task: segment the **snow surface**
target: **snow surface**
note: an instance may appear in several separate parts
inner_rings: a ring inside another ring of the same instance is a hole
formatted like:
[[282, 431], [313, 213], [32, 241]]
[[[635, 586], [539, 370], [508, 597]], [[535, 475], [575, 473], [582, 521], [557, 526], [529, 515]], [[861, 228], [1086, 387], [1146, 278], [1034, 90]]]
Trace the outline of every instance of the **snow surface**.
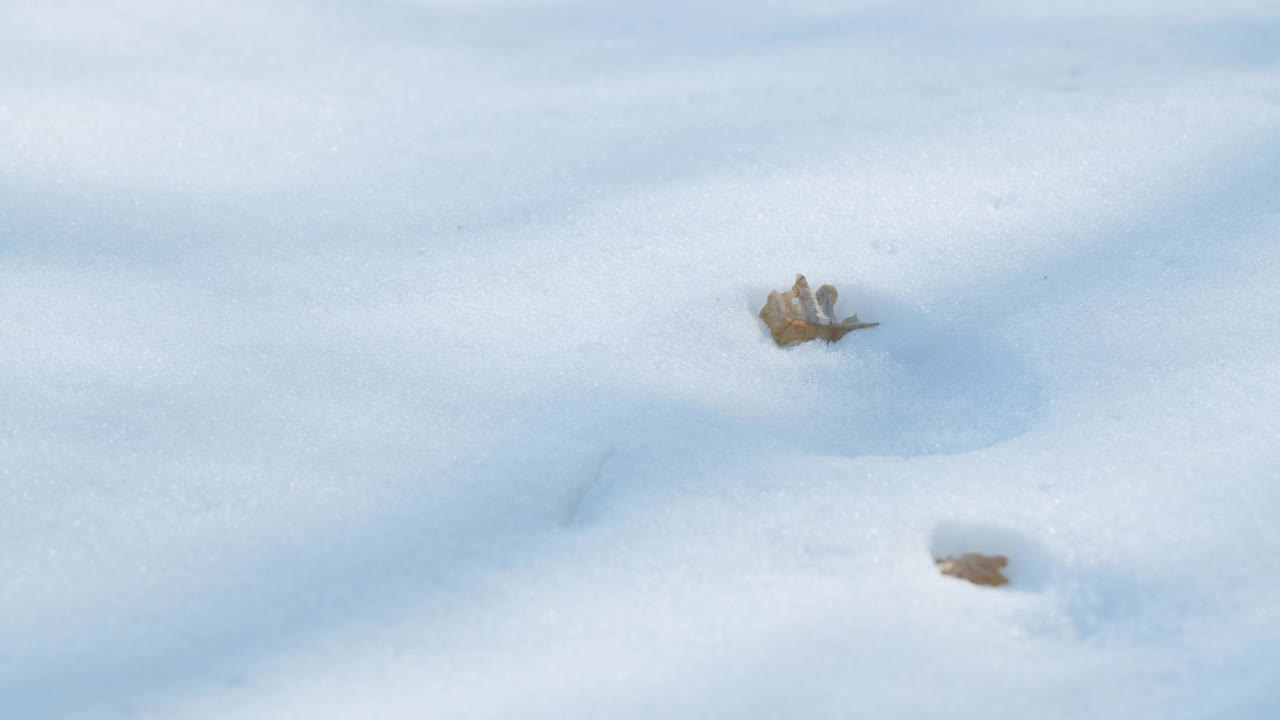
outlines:
[[[1280, 718], [1280, 5], [1274, 1], [969, 3], [412, 0], [10, 0], [0, 5], [0, 718]], [[796, 271], [841, 288], [840, 311], [884, 324], [830, 346], [774, 347], [755, 315], [770, 288], [788, 288]], [[973, 550], [1009, 554], [1013, 586], [988, 590], [937, 575], [929, 555]]]

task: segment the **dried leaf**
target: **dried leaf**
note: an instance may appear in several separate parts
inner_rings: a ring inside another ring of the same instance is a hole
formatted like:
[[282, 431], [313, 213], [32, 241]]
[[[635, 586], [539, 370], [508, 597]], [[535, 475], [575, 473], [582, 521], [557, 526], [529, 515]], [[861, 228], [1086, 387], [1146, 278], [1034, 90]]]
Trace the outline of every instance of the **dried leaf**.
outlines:
[[805, 277], [798, 273], [792, 289], [784, 293], [772, 291], [759, 315], [769, 328], [776, 343], [781, 347], [819, 339], [834, 343], [853, 330], [874, 327], [880, 323], [861, 323], [856, 314], [838, 323], [835, 322], [835, 305], [839, 295], [836, 288], [830, 284], [821, 286], [816, 293], [812, 291]]
[[967, 580], [975, 584], [987, 586], [1002, 586], [1010, 581], [999, 571], [1007, 565], [1007, 558], [1003, 556], [988, 556], [975, 553], [968, 553], [958, 557], [952, 558], [935, 559], [935, 563], [942, 574]]

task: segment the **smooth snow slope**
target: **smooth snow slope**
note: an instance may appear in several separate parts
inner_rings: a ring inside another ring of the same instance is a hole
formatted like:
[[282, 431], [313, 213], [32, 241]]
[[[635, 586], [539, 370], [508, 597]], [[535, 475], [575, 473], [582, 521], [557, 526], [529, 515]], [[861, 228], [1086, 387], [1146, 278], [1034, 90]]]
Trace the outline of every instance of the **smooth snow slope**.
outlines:
[[[1280, 3], [1248, 2], [871, 3], [763, 2], [10, 0], [0, 5], [0, 718], [1277, 718], [1280, 712]], [[796, 271], [841, 288], [841, 311], [884, 323], [834, 345], [776, 349], [755, 316], [770, 288], [788, 288]], [[970, 550], [1008, 553], [1014, 585], [990, 591], [937, 575], [929, 555]]]

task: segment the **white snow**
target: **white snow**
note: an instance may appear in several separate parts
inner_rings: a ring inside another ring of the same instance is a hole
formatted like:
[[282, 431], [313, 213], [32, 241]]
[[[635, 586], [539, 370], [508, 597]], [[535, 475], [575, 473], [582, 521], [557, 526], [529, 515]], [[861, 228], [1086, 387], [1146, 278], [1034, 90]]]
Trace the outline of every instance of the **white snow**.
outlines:
[[[1280, 713], [1280, 9], [1274, 0], [1213, 2], [622, 2], [477, 0], [10, 0], [0, 6], [0, 718], [1276, 718]], [[798, 272], [841, 289], [840, 313], [883, 324], [831, 345], [777, 349], [754, 313]], [[1013, 585], [986, 590], [937, 574], [930, 553], [1007, 553]]]

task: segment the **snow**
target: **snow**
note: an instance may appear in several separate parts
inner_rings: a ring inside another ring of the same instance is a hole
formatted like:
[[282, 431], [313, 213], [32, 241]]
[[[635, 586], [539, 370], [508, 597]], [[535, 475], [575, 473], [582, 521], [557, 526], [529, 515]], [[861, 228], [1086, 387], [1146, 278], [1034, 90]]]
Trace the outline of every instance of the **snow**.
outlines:
[[[0, 7], [0, 716], [19, 718], [1083, 718], [1272, 718], [1280, 714], [1280, 221], [1280, 6], [1273, 2], [832, 3], [446, 0], [306, 1], [11, 0]], [[841, 289], [839, 313], [883, 323], [836, 344], [777, 349], [755, 316], [770, 289], [788, 289], [797, 271]], [[937, 575], [930, 555], [972, 551], [1008, 554], [1011, 586], [989, 590]]]

